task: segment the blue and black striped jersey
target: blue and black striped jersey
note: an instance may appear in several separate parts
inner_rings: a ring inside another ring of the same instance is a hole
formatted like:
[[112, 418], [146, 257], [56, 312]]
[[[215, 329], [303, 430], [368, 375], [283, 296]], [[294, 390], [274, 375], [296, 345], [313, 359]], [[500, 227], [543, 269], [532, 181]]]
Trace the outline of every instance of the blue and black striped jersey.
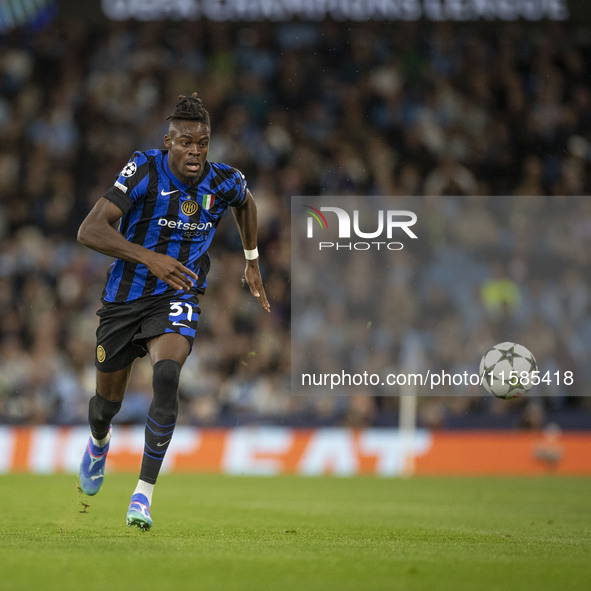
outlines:
[[[104, 195], [124, 212], [118, 229], [126, 239], [150, 249], [173, 257], [198, 274], [199, 280], [193, 290], [203, 294], [207, 281], [206, 276], [210, 266], [208, 250], [219, 222], [229, 206], [240, 206], [246, 198], [247, 187], [245, 179], [241, 172], [223, 163], [206, 163], [204, 174], [198, 184], [189, 187], [177, 179], [169, 169], [167, 151], [155, 149], [144, 152], [135, 152], [119, 174], [113, 186]], [[102, 301], [124, 303], [144, 297], [168, 292], [172, 293], [176, 291], [151, 273], [145, 265], [116, 259], [109, 268]]]

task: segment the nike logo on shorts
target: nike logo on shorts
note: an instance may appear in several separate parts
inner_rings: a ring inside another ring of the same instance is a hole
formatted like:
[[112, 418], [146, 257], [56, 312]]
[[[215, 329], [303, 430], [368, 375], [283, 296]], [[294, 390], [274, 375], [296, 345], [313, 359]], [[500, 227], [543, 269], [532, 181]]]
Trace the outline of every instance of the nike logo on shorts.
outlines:
[[183, 323], [176, 321], [172, 322], [173, 326], [178, 326], [182, 327], [189, 328], [191, 327]]

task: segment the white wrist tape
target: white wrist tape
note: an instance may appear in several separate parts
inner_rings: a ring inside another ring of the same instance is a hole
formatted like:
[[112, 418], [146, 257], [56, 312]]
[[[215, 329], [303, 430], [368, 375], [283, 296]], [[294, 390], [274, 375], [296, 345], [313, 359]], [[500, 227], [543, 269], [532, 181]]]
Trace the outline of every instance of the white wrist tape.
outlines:
[[253, 260], [258, 258], [259, 256], [258, 249], [256, 246], [254, 249], [250, 250], [244, 249], [244, 252], [246, 260]]

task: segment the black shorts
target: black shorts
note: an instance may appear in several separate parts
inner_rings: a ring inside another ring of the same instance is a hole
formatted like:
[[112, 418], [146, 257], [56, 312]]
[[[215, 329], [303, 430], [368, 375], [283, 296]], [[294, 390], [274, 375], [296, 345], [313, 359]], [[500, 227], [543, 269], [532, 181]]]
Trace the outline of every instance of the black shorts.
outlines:
[[161, 296], [152, 296], [129, 303], [105, 303], [97, 313], [100, 319], [96, 334], [97, 338], [97, 346], [95, 352], [95, 365], [98, 370], [105, 372], [114, 372], [126, 367], [137, 358], [145, 356], [147, 352], [147, 342], [152, 338], [167, 333], [175, 333], [184, 336], [192, 347], [195, 336], [200, 310], [197, 296], [193, 294], [182, 294], [178, 296], [166, 294]]

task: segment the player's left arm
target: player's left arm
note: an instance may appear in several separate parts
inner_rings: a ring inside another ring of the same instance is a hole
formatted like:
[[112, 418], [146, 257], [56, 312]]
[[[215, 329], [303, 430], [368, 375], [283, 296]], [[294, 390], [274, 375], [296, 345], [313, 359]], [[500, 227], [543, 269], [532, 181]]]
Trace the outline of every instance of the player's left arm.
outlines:
[[[241, 205], [231, 208], [239, 231], [244, 250], [249, 251], [249, 256], [253, 256], [254, 252], [257, 248], [257, 236], [258, 232], [256, 204], [250, 190], [247, 189], [245, 198]], [[268, 312], [270, 312], [270, 306], [265, 291], [259, 267], [259, 259], [257, 254], [256, 258], [246, 259], [245, 275], [245, 279], [253, 296], [258, 300], [261, 307]]]

